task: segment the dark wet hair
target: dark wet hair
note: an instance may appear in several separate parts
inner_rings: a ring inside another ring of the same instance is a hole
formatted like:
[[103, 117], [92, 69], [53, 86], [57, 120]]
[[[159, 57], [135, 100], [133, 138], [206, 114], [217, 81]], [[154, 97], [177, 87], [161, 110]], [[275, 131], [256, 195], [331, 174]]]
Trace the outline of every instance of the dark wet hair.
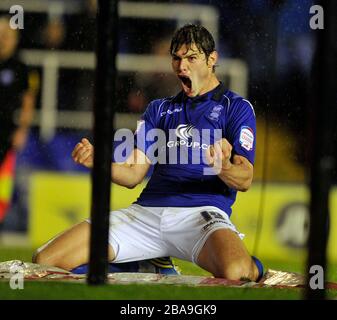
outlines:
[[207, 60], [210, 55], [215, 49], [215, 43], [213, 37], [207, 29], [200, 25], [190, 24], [186, 24], [175, 32], [171, 41], [170, 50], [170, 54], [172, 55], [179, 50], [181, 46], [185, 44], [188, 48], [194, 43], [200, 52], [204, 52]]

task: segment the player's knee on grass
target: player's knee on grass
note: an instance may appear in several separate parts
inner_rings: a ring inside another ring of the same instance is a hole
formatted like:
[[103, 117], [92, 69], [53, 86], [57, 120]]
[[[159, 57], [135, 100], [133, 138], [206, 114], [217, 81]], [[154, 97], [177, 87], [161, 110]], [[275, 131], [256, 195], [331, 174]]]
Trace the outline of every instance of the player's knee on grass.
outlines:
[[33, 254], [32, 259], [32, 263], [37, 263], [37, 254], [36, 250]]
[[36, 250], [33, 255], [32, 260], [33, 263], [45, 265], [51, 265], [50, 262], [51, 262], [50, 260], [44, 252], [40, 250]]
[[246, 280], [248, 279], [252, 281], [255, 281], [257, 277], [257, 273], [254, 266], [254, 263], [253, 263], [247, 259], [240, 259], [233, 261], [224, 265], [216, 271], [215, 277], [219, 277], [224, 278], [230, 280]]
[[43, 259], [43, 258], [41, 254], [41, 251], [40, 253], [37, 249], [33, 254], [32, 258], [32, 262], [38, 264], [44, 264], [41, 262]]
[[53, 266], [62, 268], [63, 266], [60, 265], [60, 263], [51, 257], [46, 253], [45, 254], [44, 250], [39, 250], [39, 249], [33, 254], [32, 261], [32, 262], [37, 264], [44, 265]]

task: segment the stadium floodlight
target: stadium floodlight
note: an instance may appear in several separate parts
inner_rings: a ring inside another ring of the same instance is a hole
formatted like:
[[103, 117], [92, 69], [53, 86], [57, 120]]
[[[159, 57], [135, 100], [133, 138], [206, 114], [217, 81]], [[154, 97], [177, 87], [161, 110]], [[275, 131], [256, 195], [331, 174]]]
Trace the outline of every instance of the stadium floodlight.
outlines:
[[118, 40], [118, 0], [98, 0], [97, 25], [96, 71], [95, 88], [94, 111], [94, 144], [95, 148], [94, 159], [94, 165], [92, 173], [92, 191], [91, 214], [90, 258], [89, 272], [88, 277], [88, 283], [93, 285], [104, 284], [107, 278], [108, 262], [108, 239], [111, 183], [111, 163], [113, 132], [113, 122], [116, 85], [116, 60]]

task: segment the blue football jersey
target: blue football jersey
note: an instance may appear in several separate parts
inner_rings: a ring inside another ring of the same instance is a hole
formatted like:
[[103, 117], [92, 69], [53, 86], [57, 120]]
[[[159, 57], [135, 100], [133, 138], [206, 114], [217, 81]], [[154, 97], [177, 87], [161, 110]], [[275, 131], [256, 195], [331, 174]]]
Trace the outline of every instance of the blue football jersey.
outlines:
[[135, 146], [144, 152], [154, 165], [153, 173], [148, 183], [135, 203], [143, 206], [162, 207], [181, 207], [214, 206], [224, 211], [230, 216], [232, 211], [231, 207], [235, 200], [237, 191], [227, 186], [207, 164], [205, 153], [209, 145], [225, 137], [233, 147], [232, 154], [242, 155], [254, 164], [256, 136], [256, 121], [253, 107], [249, 102], [238, 95], [226, 89], [221, 82], [216, 88], [205, 94], [192, 98], [185, 95], [182, 90], [177, 96], [152, 101], [148, 106], [140, 121], [135, 134]]

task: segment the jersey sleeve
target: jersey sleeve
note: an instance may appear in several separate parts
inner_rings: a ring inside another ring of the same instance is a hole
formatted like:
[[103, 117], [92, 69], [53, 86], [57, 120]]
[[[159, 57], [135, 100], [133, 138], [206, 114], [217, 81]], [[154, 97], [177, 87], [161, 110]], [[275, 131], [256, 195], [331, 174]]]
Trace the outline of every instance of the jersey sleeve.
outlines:
[[151, 162], [155, 159], [150, 158], [147, 151], [155, 142], [150, 139], [146, 139], [149, 131], [158, 127], [156, 122], [157, 115], [157, 111], [156, 109], [157, 105], [156, 101], [152, 101], [147, 107], [145, 111], [141, 117], [139, 121], [137, 121], [137, 128], [134, 135], [134, 147], [142, 151], [149, 157]]
[[240, 100], [233, 102], [228, 111], [228, 114], [226, 118], [225, 137], [233, 147], [232, 153], [238, 155], [243, 156], [249, 160], [253, 165], [255, 159], [256, 137], [256, 120], [254, 111], [253, 107], [250, 102], [244, 99], [240, 99]]

